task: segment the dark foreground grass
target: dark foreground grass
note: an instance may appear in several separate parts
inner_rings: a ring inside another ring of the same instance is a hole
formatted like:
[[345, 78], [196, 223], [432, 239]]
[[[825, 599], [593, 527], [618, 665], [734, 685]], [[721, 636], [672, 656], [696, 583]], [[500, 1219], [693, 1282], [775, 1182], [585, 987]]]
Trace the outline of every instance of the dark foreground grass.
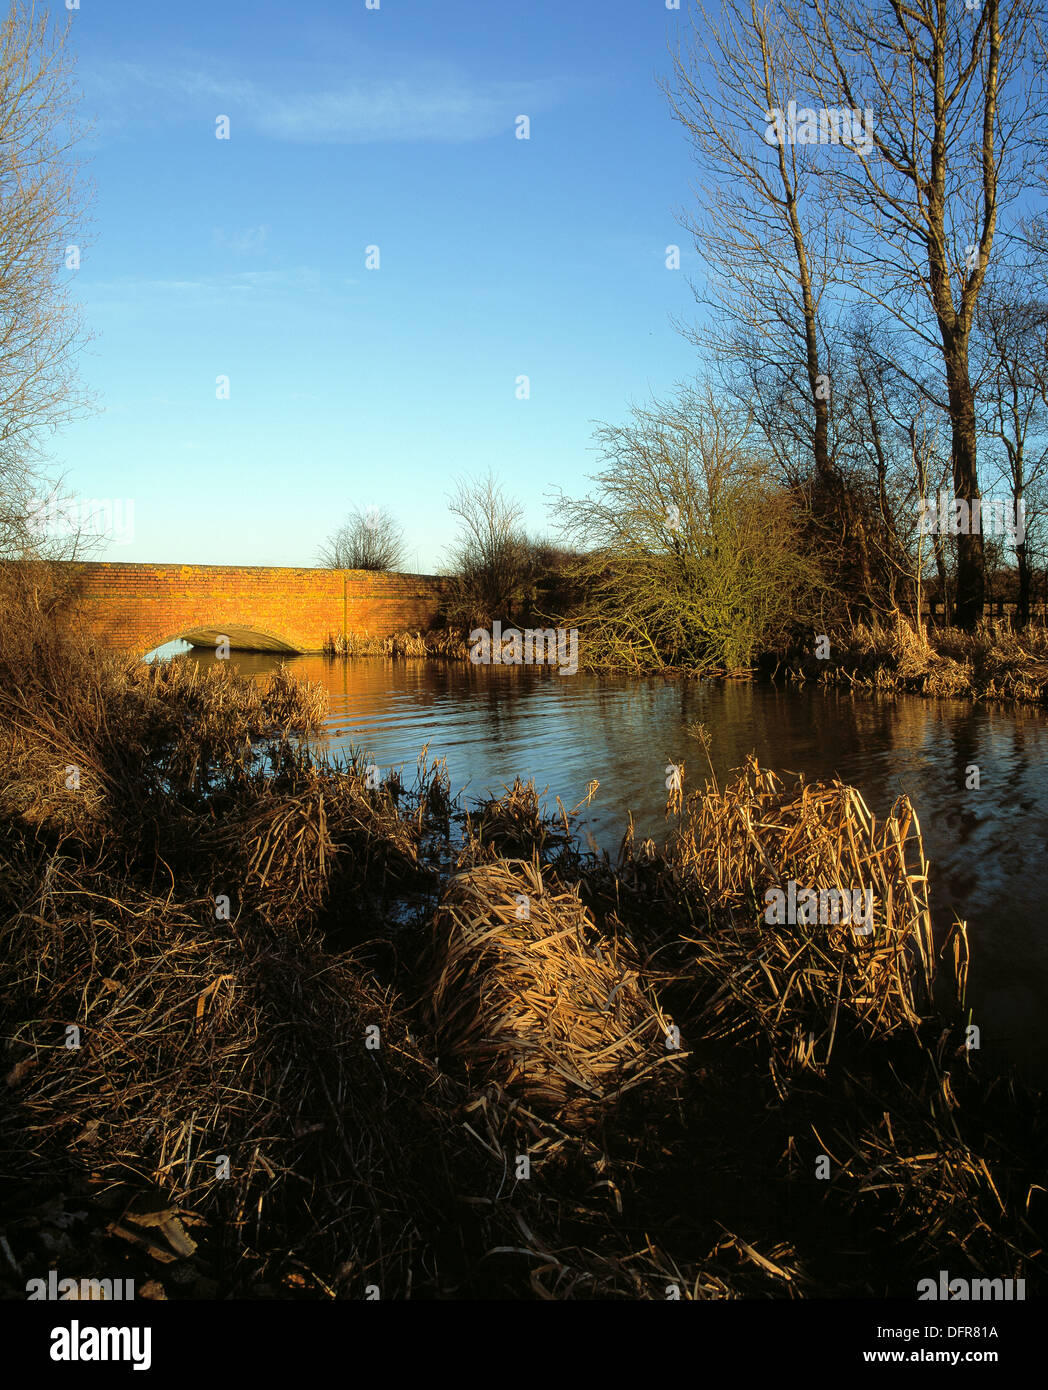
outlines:
[[[850, 787], [786, 785], [752, 764], [723, 789], [672, 797], [667, 848], [625, 840], [615, 866], [580, 855], [567, 813], [546, 817], [534, 788], [520, 783], [466, 817], [451, 804], [445, 770], [422, 759], [414, 787], [392, 778], [373, 788], [363, 764], [323, 765], [305, 747], [323, 712], [319, 692], [280, 676], [263, 686], [180, 662], [147, 669], [56, 635], [30, 592], [7, 593], [0, 634], [0, 1094], [0, 1278], [12, 1298], [49, 1267], [73, 1277], [132, 1277], [153, 1296], [366, 1298], [539, 1298], [913, 1296], [922, 1276], [1025, 1278], [1031, 1295], [1045, 1278], [1045, 1099], [1013, 1078], [983, 1074], [964, 1044], [963, 1010], [942, 1015], [931, 1002], [937, 972], [960, 992], [969, 961], [963, 930], [937, 948], [931, 938], [919, 824], [904, 801], [879, 825]], [[794, 878], [818, 888], [871, 887], [874, 931], [764, 922], [764, 890]], [[391, 902], [415, 904], [405, 926], [389, 929]]]

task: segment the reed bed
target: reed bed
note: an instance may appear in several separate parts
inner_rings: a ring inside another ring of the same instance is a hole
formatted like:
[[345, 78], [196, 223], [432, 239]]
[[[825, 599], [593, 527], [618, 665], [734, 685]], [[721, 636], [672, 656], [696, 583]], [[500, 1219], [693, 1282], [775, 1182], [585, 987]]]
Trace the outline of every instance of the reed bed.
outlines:
[[914, 693], [940, 698], [961, 698], [1039, 703], [1048, 702], [1048, 640], [1043, 629], [1030, 628], [1016, 633], [1006, 621], [984, 619], [972, 633], [950, 628], [918, 628], [900, 616], [892, 623], [860, 624], [832, 638], [830, 660], [819, 660], [805, 653], [791, 653], [778, 659], [782, 676], [799, 682], [810, 680], [885, 693]]
[[686, 938], [688, 973], [695, 991], [692, 1016], [702, 1038], [759, 1037], [778, 1089], [784, 1094], [791, 1074], [800, 1069], [825, 1067], [842, 1040], [884, 1039], [900, 1028], [915, 1029], [931, 1006], [936, 963], [928, 896], [928, 873], [917, 816], [906, 797], [900, 798], [880, 825], [856, 790], [837, 781], [812, 788], [798, 778], [790, 786], [751, 759], [722, 791], [714, 783], [683, 801], [683, 790], [675, 798], [682, 813], [669, 839], [667, 857], [683, 891], [706, 906], [708, 926]]
[[[183, 1293], [266, 1296], [363, 1297], [370, 1282], [394, 1298], [426, 1284], [412, 1257], [418, 1224], [432, 1203], [445, 1210], [454, 1197], [438, 1157], [446, 1137], [436, 1122], [441, 1080], [410, 1038], [394, 994], [383, 990], [349, 954], [332, 958], [309, 931], [260, 938], [255, 924], [217, 925], [210, 902], [167, 904], [108, 878], [95, 882], [50, 861], [36, 866], [36, 891], [4, 927], [8, 1114], [0, 1130], [7, 1237], [33, 1263], [33, 1214], [56, 1197], [68, 1228], [70, 1211], [84, 1210], [94, 1231], [89, 1254], [109, 1271], [125, 1255], [134, 1273], [183, 1274]], [[79, 1049], [67, 1049], [65, 1030], [74, 1019], [81, 1030]], [[366, 1048], [367, 1029], [376, 1029], [381, 1047]], [[142, 1221], [143, 1206], [165, 1218]]]
[[[162, 1285], [168, 1296], [361, 1298], [375, 1284], [383, 1297], [679, 1298], [913, 1294], [916, 1279], [941, 1267], [1036, 1279], [1045, 1269], [1045, 1097], [1016, 1080], [984, 1075], [963, 1045], [963, 1015], [931, 999], [937, 970], [962, 988], [969, 961], [963, 924], [947, 944], [932, 942], [920, 824], [905, 801], [878, 823], [852, 788], [787, 784], [752, 762], [721, 788], [671, 796], [671, 833], [664, 849], [626, 837], [617, 865], [583, 854], [575, 836], [578, 807], [548, 815], [534, 786], [521, 781], [466, 813], [453, 804], [446, 769], [422, 751], [413, 786], [391, 772], [377, 782], [364, 757], [324, 764], [307, 745], [324, 717], [321, 695], [281, 674], [264, 686], [186, 663], [144, 669], [55, 633], [37, 602], [0, 616], [0, 980], [3, 1106], [0, 1121], [0, 1285], [15, 1296], [46, 1267], [97, 1269]], [[806, 887], [874, 890], [874, 930], [765, 921], [764, 893], [793, 879]], [[424, 927], [393, 928], [392, 906], [411, 897]], [[67, 765], [79, 766], [79, 791], [65, 784]]]
[[316, 764], [303, 746], [283, 750], [278, 769], [259, 779], [250, 799], [233, 807], [204, 832], [199, 852], [222, 869], [226, 881], [235, 884], [241, 901], [263, 911], [269, 921], [281, 921], [307, 910], [320, 911], [329, 898], [333, 873], [358, 884], [376, 878], [407, 883], [431, 878], [433, 871], [426, 848], [447, 798], [447, 775], [443, 765], [420, 762], [415, 788], [407, 796], [394, 773], [374, 787], [362, 757], [341, 768]]
[[504, 787], [502, 796], [487, 798], [465, 816], [464, 852], [460, 863], [515, 857], [537, 857], [540, 862], [554, 864], [561, 873], [577, 870], [582, 862], [574, 829], [582, 807], [590, 803], [599, 785], [595, 780], [590, 784], [586, 797], [569, 811], [556, 799], [557, 814], [548, 814], [544, 808], [544, 799], [548, 788], [540, 792], [531, 781], [526, 782], [518, 776], [510, 787]]
[[[75, 1231], [71, 1209], [88, 1225], [75, 1253], [138, 1277], [171, 1261], [167, 1291], [361, 1297], [369, 1280], [400, 1297], [432, 1280], [414, 1260], [425, 1212], [455, 1205], [449, 1177], [434, 1157], [446, 1141], [437, 1104], [443, 1082], [412, 1040], [396, 990], [350, 953], [327, 948], [326, 932], [354, 919], [355, 893], [331, 901], [333, 882], [363, 892], [373, 874], [418, 873], [421, 825], [447, 814], [447, 772], [421, 762], [415, 796], [391, 776], [377, 786], [360, 758], [344, 766], [317, 766], [304, 742], [323, 722], [324, 692], [280, 673], [257, 684], [216, 663], [205, 671], [186, 661], [146, 668], [57, 632], [23, 596], [23, 607], [4, 610], [0, 667], [0, 743], [11, 751], [0, 768], [0, 964], [6, 1104], [0, 1122], [0, 1176], [7, 1247], [30, 1273]], [[441, 1245], [441, 1281], [454, 1281], [460, 1241]], [[79, 786], [65, 786], [66, 764], [78, 766]]]
[[404, 631], [384, 637], [367, 634], [329, 634], [323, 649], [325, 654], [332, 657], [380, 656], [402, 658], [421, 658], [437, 656], [457, 660], [465, 660], [468, 655], [468, 647], [462, 635], [452, 630], [436, 630], [424, 633]]

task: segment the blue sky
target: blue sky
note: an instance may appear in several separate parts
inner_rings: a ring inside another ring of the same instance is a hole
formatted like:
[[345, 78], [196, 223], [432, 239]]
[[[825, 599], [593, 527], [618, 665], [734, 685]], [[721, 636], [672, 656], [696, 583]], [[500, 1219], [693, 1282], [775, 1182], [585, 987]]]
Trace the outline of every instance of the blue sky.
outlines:
[[[97, 192], [88, 242], [74, 288], [94, 337], [82, 357], [82, 373], [102, 409], [62, 431], [51, 452], [70, 489], [84, 497], [134, 498], [134, 542], [105, 548], [107, 560], [312, 565], [320, 543], [351, 507], [388, 506], [405, 526], [409, 566], [432, 571], [455, 530], [445, 500], [454, 476], [493, 470], [525, 507], [531, 530], [546, 531], [549, 487], [581, 492], [598, 459], [591, 446], [594, 421], [623, 419], [630, 405], [697, 374], [697, 350], [673, 329], [672, 317], [698, 313], [687, 278], [701, 278], [701, 264], [674, 214], [688, 204], [694, 171], [686, 142], [656, 85], [679, 17], [660, 0], [385, 0], [373, 11], [361, 0], [186, 0], [176, 5], [87, 0], [71, 15], [86, 117], [95, 123], [86, 151]], [[667, 244], [681, 245], [681, 270], [665, 268]], [[516, 139], [516, 117], [530, 117], [530, 140]], [[367, 246], [379, 246], [380, 269], [365, 269]], [[230, 139], [216, 140], [216, 117], [229, 117]], [[530, 378], [530, 400], [517, 399], [518, 376]], [[217, 377], [229, 377], [229, 400], [216, 399]]]

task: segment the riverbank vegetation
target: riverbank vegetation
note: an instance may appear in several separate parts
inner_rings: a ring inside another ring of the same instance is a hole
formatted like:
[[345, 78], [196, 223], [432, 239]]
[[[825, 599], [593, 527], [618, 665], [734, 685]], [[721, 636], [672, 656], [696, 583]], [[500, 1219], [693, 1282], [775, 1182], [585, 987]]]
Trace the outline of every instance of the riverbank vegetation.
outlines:
[[[967, 1043], [962, 997], [970, 964], [964, 929], [932, 941], [919, 823], [904, 799], [876, 822], [853, 788], [784, 783], [752, 763], [722, 787], [685, 769], [669, 795], [666, 846], [635, 842], [627, 827], [615, 864], [581, 852], [568, 808], [547, 816], [535, 788], [521, 783], [467, 812], [452, 801], [444, 768], [421, 758], [414, 785], [392, 773], [377, 783], [361, 758], [333, 765], [307, 753], [323, 709], [319, 691], [282, 676], [254, 685], [221, 663], [142, 666], [59, 635], [46, 619], [39, 574], [4, 602], [0, 673], [0, 998], [3, 1002], [2, 1282], [14, 1294], [50, 1266], [130, 1277], [152, 1297], [479, 1298], [914, 1296], [920, 1277], [1043, 1278], [1048, 1221], [1041, 1167], [1047, 1116], [1043, 1096], [1014, 1077], [987, 1073]], [[767, 924], [764, 894], [793, 880], [820, 889], [870, 888], [875, 904], [869, 935], [844, 925]]]
[[[953, 537], [922, 534], [914, 487], [881, 491], [883, 518], [894, 538], [880, 558], [877, 583], [863, 584], [860, 604], [833, 577], [855, 563], [828, 537], [807, 485], [786, 483], [750, 411], [707, 384], [634, 410], [628, 423], [598, 430], [602, 465], [586, 497], [554, 496], [550, 507], [560, 541], [530, 539], [522, 527], [523, 508], [492, 477], [459, 483], [454, 509], [466, 522], [447, 580], [446, 629], [383, 646], [406, 655], [467, 656], [470, 628], [559, 627], [578, 630], [579, 668], [818, 681], [886, 691], [1038, 702], [1048, 700], [1048, 628], [1004, 564], [1004, 545], [996, 548], [998, 608], [1018, 593], [1010, 618], [983, 616], [968, 631], [942, 621], [952, 611]], [[939, 559], [941, 578], [929, 584], [921, 577], [931, 549]]]
[[426, 632], [405, 630], [382, 638], [366, 634], [335, 634], [327, 642], [324, 649], [326, 655], [336, 657], [380, 656], [404, 658], [439, 657], [462, 660], [468, 657], [468, 649], [464, 634], [452, 629], [436, 629]]
[[832, 641], [828, 660], [796, 651], [764, 656], [765, 670], [774, 659], [787, 679], [846, 685], [852, 689], [929, 695], [938, 697], [1048, 703], [1048, 631], [1030, 627], [1019, 633], [1008, 622], [985, 620], [971, 633], [952, 628], [916, 628], [900, 617], [892, 624], [858, 624]]
[[[694, 248], [699, 321], [678, 325], [699, 350], [698, 382], [596, 431], [602, 462], [586, 493], [549, 498], [556, 541], [527, 539], [522, 508], [493, 482], [458, 485], [452, 509], [467, 522], [450, 564], [456, 596], [451, 623], [577, 626], [581, 667], [800, 670], [819, 659], [824, 677], [885, 688], [1043, 700], [1048, 566], [1048, 308], [1043, 291], [1048, 244], [1039, 122], [1046, 72], [1044, 37], [1031, 6], [990, 1], [945, 16], [919, 4], [912, 13], [827, 0], [771, 13], [728, 0], [717, 17], [698, 12], [681, 22], [662, 89], [694, 156], [698, 177], [680, 222]], [[666, 246], [666, 271], [687, 271], [686, 251]], [[985, 625], [1006, 617], [1020, 640]]]
[[[603, 649], [580, 643], [579, 670], [623, 672], [677, 679], [733, 679], [842, 686], [859, 693], [916, 694], [939, 698], [1048, 704], [1048, 635], [1034, 628], [1018, 634], [1007, 621], [983, 621], [972, 634], [954, 628], [916, 629], [901, 617], [892, 624], [863, 624], [828, 634], [828, 655], [823, 657], [789, 640], [769, 650], [761, 650], [751, 665], [674, 665], [650, 655], [645, 659], [618, 641]], [[331, 657], [377, 656], [468, 661], [471, 651], [465, 629], [438, 629], [427, 632], [401, 632], [385, 638], [351, 635], [334, 637], [324, 651]], [[547, 620], [533, 617], [537, 625]]]

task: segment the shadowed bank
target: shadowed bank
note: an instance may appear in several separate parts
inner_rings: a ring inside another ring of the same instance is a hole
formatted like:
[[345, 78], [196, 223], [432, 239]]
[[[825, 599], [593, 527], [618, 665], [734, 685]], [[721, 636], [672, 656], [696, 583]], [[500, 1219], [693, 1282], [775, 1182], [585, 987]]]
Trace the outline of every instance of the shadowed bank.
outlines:
[[[666, 848], [626, 836], [616, 864], [581, 854], [570, 815], [544, 817], [534, 788], [520, 783], [467, 814], [456, 808], [441, 764], [377, 781], [361, 758], [337, 766], [313, 759], [298, 736], [319, 730], [323, 695], [278, 673], [264, 685], [181, 661], [151, 668], [61, 637], [25, 596], [6, 602], [0, 673], [0, 904], [7, 1102], [0, 1127], [4, 1232], [22, 1279], [47, 1275], [51, 1242], [65, 1236], [64, 1262], [162, 1287], [168, 1297], [607, 1297], [916, 1296], [918, 1282], [939, 1270], [1035, 1281], [1044, 1274], [1043, 1097], [1012, 1078], [981, 1071], [958, 1003], [970, 965], [963, 931], [934, 950], [919, 826], [905, 799], [878, 825], [853, 788], [782, 781], [753, 763], [703, 793], [671, 792]], [[858, 883], [874, 892], [874, 933], [765, 921], [765, 892], [792, 879], [821, 889]]]

